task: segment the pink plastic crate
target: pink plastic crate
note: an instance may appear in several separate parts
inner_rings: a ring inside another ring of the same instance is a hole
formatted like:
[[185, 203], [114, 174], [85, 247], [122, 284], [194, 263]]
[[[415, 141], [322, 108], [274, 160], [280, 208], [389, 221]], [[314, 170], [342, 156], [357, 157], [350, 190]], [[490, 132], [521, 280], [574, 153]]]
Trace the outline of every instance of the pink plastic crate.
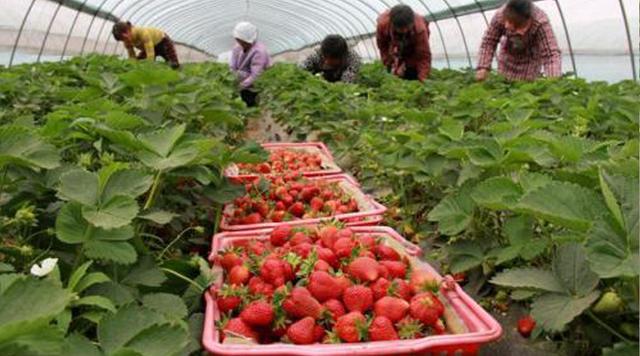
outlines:
[[[498, 339], [503, 331], [497, 321], [464, 292], [462, 288], [449, 276], [442, 278], [431, 265], [421, 260], [422, 250], [417, 246], [407, 241], [391, 228], [383, 226], [374, 227], [353, 227], [355, 234], [369, 234], [389, 236], [388, 244], [412, 257], [413, 267], [426, 270], [435, 276], [441, 283], [441, 296], [449, 305], [458, 318], [464, 325], [466, 332], [457, 334], [435, 335], [413, 340], [388, 341], [347, 344], [328, 344], [298, 345], [279, 343], [266, 345], [250, 344], [224, 344], [220, 342], [220, 335], [214, 323], [221, 318], [215, 300], [215, 292], [223, 284], [222, 273], [218, 273], [218, 277], [209, 291], [205, 293], [206, 308], [202, 343], [207, 351], [219, 355], [312, 355], [316, 356], [351, 355], [412, 355], [416, 354], [449, 355], [475, 355], [481, 345]], [[218, 252], [237, 242], [256, 239], [268, 241], [271, 228], [251, 231], [218, 233], [213, 237], [211, 253], [209, 259], [213, 263]], [[221, 270], [220, 266], [214, 264], [215, 269]]]
[[[331, 153], [324, 143], [320, 142], [305, 142], [303, 143], [263, 143], [262, 146], [265, 150], [270, 151], [281, 149], [296, 149], [319, 154], [322, 160], [322, 165], [326, 168], [319, 171], [314, 171], [302, 172], [302, 175], [306, 177], [325, 176], [337, 174], [342, 172], [341, 168], [337, 166]], [[240, 174], [238, 166], [234, 164], [225, 169], [224, 175], [233, 181], [238, 182], [243, 182], [250, 181], [260, 176], [256, 174]]]
[[[361, 191], [358, 184], [353, 177], [344, 174], [324, 177], [313, 177], [307, 178], [313, 180], [321, 180], [333, 182], [339, 182], [343, 188], [349, 192], [358, 202], [359, 212], [343, 214], [320, 218], [310, 219], [301, 219], [279, 223], [275, 222], [269, 222], [257, 224], [241, 225], [230, 225], [227, 220], [226, 216], [223, 215], [220, 225], [220, 228], [225, 231], [234, 231], [251, 230], [269, 228], [285, 223], [292, 225], [307, 225], [334, 219], [344, 222], [349, 226], [366, 226], [375, 225], [382, 221], [382, 216], [387, 209], [386, 207], [377, 202], [371, 197]], [[233, 204], [229, 204], [224, 207], [223, 212], [230, 212], [233, 208]]]

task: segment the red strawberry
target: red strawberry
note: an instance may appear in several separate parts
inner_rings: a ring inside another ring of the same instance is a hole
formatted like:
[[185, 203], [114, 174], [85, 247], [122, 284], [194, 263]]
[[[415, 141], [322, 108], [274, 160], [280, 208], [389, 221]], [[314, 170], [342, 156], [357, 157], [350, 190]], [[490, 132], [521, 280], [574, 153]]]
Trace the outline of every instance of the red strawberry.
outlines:
[[369, 328], [369, 341], [379, 341], [398, 340], [399, 338], [397, 333], [391, 320], [386, 317], [382, 316], [376, 316], [373, 320]]
[[312, 344], [316, 341], [315, 326], [315, 322], [314, 318], [310, 317], [306, 317], [292, 324], [287, 330], [287, 336], [292, 343], [301, 345]]
[[423, 292], [413, 297], [410, 304], [410, 313], [412, 317], [419, 320], [426, 325], [434, 325], [443, 314], [444, 312], [444, 306], [440, 301], [437, 296], [430, 292]]
[[282, 212], [286, 210], [286, 206], [284, 202], [280, 201], [277, 201], [274, 206], [274, 210], [278, 212]]
[[336, 255], [339, 259], [347, 257], [351, 255], [352, 251], [355, 247], [355, 242], [350, 238], [340, 238], [333, 244], [333, 250]]
[[310, 202], [310, 206], [312, 211], [317, 212], [321, 211], [324, 205], [324, 201], [321, 198], [317, 197], [313, 197]]
[[391, 247], [382, 244], [377, 246], [376, 250], [376, 254], [379, 259], [382, 260], [400, 261], [401, 258], [399, 253], [394, 249]]
[[267, 296], [272, 296], [274, 289], [272, 285], [265, 282], [262, 278], [255, 276], [250, 279], [248, 285], [250, 293], [254, 295]]
[[361, 250], [358, 256], [361, 257], [367, 257], [373, 260], [377, 259], [376, 258], [374, 254], [371, 251], [367, 250]]
[[355, 235], [354, 234], [352, 229], [347, 227], [347, 228], [342, 229], [339, 231], [338, 232], [338, 237], [341, 238], [351, 238]]
[[338, 336], [341, 340], [346, 342], [353, 343], [360, 341], [364, 338], [364, 334], [366, 327], [366, 320], [363, 314], [357, 311], [355, 312], [351, 312], [338, 318], [338, 319], [335, 325], [335, 329]]
[[332, 225], [325, 225], [318, 230], [318, 235], [324, 246], [328, 248], [333, 249], [333, 247], [338, 238], [337, 231], [338, 233], [338, 228]]
[[430, 273], [426, 271], [422, 270], [413, 270], [411, 274], [410, 284], [414, 291], [414, 293], [419, 293], [425, 291], [437, 291], [439, 284], [435, 277]]
[[285, 207], [289, 207], [293, 205], [294, 201], [294, 199], [291, 195], [287, 194], [283, 196], [281, 200], [285, 206]]
[[389, 273], [390, 277], [404, 279], [406, 275], [406, 266], [404, 262], [396, 261], [391, 261], [386, 260], [378, 262], [389, 270]]
[[518, 331], [523, 337], [528, 338], [531, 334], [536, 325], [535, 321], [530, 315], [526, 315], [518, 320], [517, 327]]
[[394, 297], [386, 296], [375, 302], [374, 308], [374, 312], [376, 316], [384, 316], [390, 319], [394, 323], [402, 319], [406, 314], [409, 308], [409, 303], [403, 299], [398, 298]]
[[311, 244], [312, 242], [311, 238], [304, 232], [299, 231], [299, 232], [294, 233], [290, 240], [291, 246], [295, 246], [300, 244], [307, 243]]
[[331, 270], [331, 267], [326, 261], [322, 260], [318, 260], [314, 266], [314, 271], [322, 271], [327, 272]]
[[329, 265], [335, 268], [339, 267], [339, 262], [336, 256], [332, 250], [328, 248], [321, 247], [317, 247], [316, 250], [319, 259], [322, 260], [326, 261]]
[[316, 188], [306, 187], [308, 188], [303, 188], [300, 192], [301, 201], [302, 200], [305, 202], [310, 202], [315, 195], [317, 194], [316, 192], [317, 188]]
[[256, 168], [258, 172], [264, 174], [268, 174], [271, 172], [271, 168], [268, 163], [264, 162], [259, 164], [258, 164]]
[[263, 216], [259, 213], [251, 213], [242, 219], [242, 224], [247, 225], [260, 224], [263, 220]]
[[336, 279], [339, 284], [340, 284], [341, 288], [343, 291], [352, 286], [352, 282], [351, 281], [347, 276], [343, 275], [338, 275], [340, 276], [336, 276]]
[[318, 342], [322, 341], [326, 335], [326, 330], [320, 325], [315, 324], [314, 331], [315, 341]]
[[290, 214], [292, 214], [294, 216], [299, 218], [303, 216], [305, 212], [305, 211], [303, 203], [299, 202], [296, 202], [291, 205], [288, 210]]
[[335, 299], [331, 299], [324, 302], [323, 305], [326, 309], [331, 315], [334, 322], [340, 317], [346, 313], [345, 309], [343, 305], [339, 300]]
[[231, 333], [249, 338], [257, 341], [259, 336], [257, 332], [255, 331], [239, 317], [237, 318], [233, 318], [229, 320], [224, 328], [224, 333]]
[[387, 295], [394, 296], [410, 301], [413, 295], [413, 291], [410, 285], [406, 281], [402, 279], [397, 278], [392, 280], [387, 291]]
[[280, 225], [273, 230], [270, 235], [270, 241], [273, 246], [282, 246], [288, 240], [291, 235], [292, 228], [288, 225]]
[[371, 258], [367, 257], [358, 257], [351, 262], [348, 267], [348, 272], [355, 278], [365, 282], [370, 282], [376, 280], [378, 277], [378, 262]]
[[298, 255], [303, 258], [307, 258], [313, 249], [313, 245], [307, 242], [300, 244], [292, 248], [292, 251]]
[[250, 303], [244, 309], [240, 314], [240, 318], [249, 325], [258, 327], [259, 326], [266, 326], [270, 325], [273, 321], [274, 317], [274, 311], [273, 306], [266, 302], [258, 300]]
[[274, 211], [270, 216], [271, 221], [274, 222], [280, 222], [284, 221], [285, 215], [286, 217], [286, 212], [284, 211]]
[[355, 285], [346, 289], [343, 293], [343, 300], [344, 304], [349, 311], [357, 311], [364, 312], [371, 308], [373, 301], [373, 293], [370, 288], [362, 285]]
[[422, 337], [423, 331], [423, 326], [421, 322], [411, 317], [407, 316], [397, 323], [396, 326], [398, 330], [398, 333], [401, 339], [416, 339]]
[[310, 292], [320, 303], [330, 299], [336, 299], [341, 297], [343, 291], [339, 282], [334, 277], [323, 271], [315, 271], [310, 274], [307, 288]]
[[241, 298], [238, 296], [231, 296], [223, 297], [225, 296], [220, 296], [217, 300], [217, 304], [219, 309], [221, 313], [226, 313], [233, 310], [239, 306], [241, 302]]
[[315, 319], [319, 317], [323, 309], [321, 305], [310, 293], [305, 287], [296, 287], [291, 292], [288, 298], [283, 303], [283, 308], [287, 313], [289, 315], [294, 318], [301, 318], [309, 316]]
[[357, 237], [359, 243], [363, 248], [367, 250], [371, 250], [375, 248], [376, 244], [376, 242], [373, 236], [369, 235], [361, 235]]
[[242, 265], [238, 265], [233, 267], [229, 273], [229, 283], [233, 285], [242, 285], [246, 284], [250, 277], [250, 273], [247, 267]]
[[389, 269], [385, 266], [381, 264], [378, 264], [378, 269], [377, 267], [379, 278], [382, 278], [389, 279], [390, 277]]
[[250, 253], [255, 254], [253, 255], [259, 256], [263, 255], [266, 251], [266, 247], [264, 243], [260, 241], [252, 240], [247, 246]]
[[234, 267], [234, 266], [241, 265], [243, 261], [241, 257], [239, 257], [237, 253], [232, 251], [227, 251], [229, 252], [226, 252], [221, 255], [219, 260], [221, 265], [226, 271], [230, 271], [230, 269]]
[[446, 327], [442, 319], [441, 318], [431, 327], [435, 335], [442, 335], [446, 333], [447, 332]]
[[374, 300], [377, 300], [387, 295], [387, 291], [388, 289], [391, 284], [386, 278], [380, 277], [375, 282], [371, 284], [371, 288], [374, 296]]
[[260, 269], [260, 275], [266, 282], [271, 284], [276, 287], [280, 286], [288, 281], [293, 279], [294, 275], [293, 270], [291, 266], [288, 262], [278, 259], [274, 258], [270, 258], [265, 260]]

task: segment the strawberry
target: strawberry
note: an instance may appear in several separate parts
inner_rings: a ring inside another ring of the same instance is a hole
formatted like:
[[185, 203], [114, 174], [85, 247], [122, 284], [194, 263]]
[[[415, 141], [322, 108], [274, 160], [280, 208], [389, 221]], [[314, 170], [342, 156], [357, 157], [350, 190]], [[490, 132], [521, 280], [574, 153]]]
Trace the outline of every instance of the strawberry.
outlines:
[[240, 335], [257, 341], [259, 336], [257, 332], [254, 330], [240, 318], [233, 318], [229, 320], [223, 330], [225, 334], [227, 333], [231, 333], [236, 335]]
[[447, 330], [442, 318], [440, 318], [431, 328], [434, 334], [439, 335], [441, 335], [446, 334]]
[[382, 244], [377, 246], [376, 250], [376, 254], [379, 259], [382, 260], [400, 261], [400, 256], [398, 252], [394, 249], [388, 246]]
[[257, 168], [256, 168], [258, 172], [263, 174], [267, 174], [271, 173], [271, 168], [268, 163], [262, 163], [258, 164]]
[[274, 210], [278, 212], [282, 212], [286, 210], [286, 206], [285, 203], [281, 201], [277, 201], [274, 206]]
[[265, 282], [262, 278], [255, 276], [250, 279], [248, 285], [250, 293], [254, 295], [265, 296], [270, 296], [274, 293], [274, 289], [272, 285]]
[[316, 191], [318, 189], [315, 189], [311, 187], [306, 187], [301, 190], [300, 195], [301, 200], [305, 202], [310, 202], [315, 195], [317, 194]]
[[227, 251], [220, 256], [219, 260], [221, 265], [224, 269], [226, 271], [231, 271], [229, 270], [235, 266], [240, 265], [241, 265], [243, 261], [241, 257], [239, 257], [237, 253], [233, 251]]
[[526, 315], [518, 320], [517, 327], [518, 331], [524, 338], [528, 338], [531, 334], [536, 325], [535, 321], [530, 315]]
[[396, 326], [398, 330], [398, 333], [401, 339], [416, 339], [422, 337], [423, 331], [423, 326], [421, 322], [408, 316], [397, 323]]
[[319, 302], [323, 302], [332, 299], [340, 298], [343, 292], [340, 284], [334, 277], [323, 271], [316, 271], [311, 273], [307, 287], [310, 292]]
[[381, 277], [374, 282], [370, 286], [372, 290], [374, 296], [374, 300], [378, 300], [383, 297], [387, 295], [387, 291], [389, 287], [392, 283], [385, 278]]
[[221, 313], [226, 313], [230, 311], [232, 311], [236, 308], [241, 304], [241, 298], [238, 296], [228, 296], [226, 297], [222, 296], [217, 298], [217, 305]]
[[284, 211], [274, 211], [270, 216], [270, 220], [273, 222], [280, 222], [284, 221], [286, 214], [286, 212]]
[[353, 277], [361, 281], [368, 282], [375, 281], [378, 277], [378, 262], [371, 258], [367, 257], [358, 257], [351, 262], [348, 266], [348, 271], [351, 275]]
[[263, 220], [263, 216], [259, 213], [251, 213], [242, 219], [242, 224], [247, 225], [260, 224]]
[[322, 209], [324, 205], [324, 201], [320, 198], [319, 197], [315, 197], [311, 199], [310, 204], [311, 210], [315, 212], [320, 212]]
[[312, 344], [317, 340], [315, 332], [315, 322], [314, 318], [310, 317], [306, 317], [290, 325], [286, 333], [289, 340], [295, 344], [303, 345]]
[[369, 328], [368, 332], [370, 341], [379, 341], [398, 340], [399, 337], [395, 329], [392, 321], [388, 318], [384, 316], [376, 316], [373, 320]]
[[381, 264], [378, 264], [378, 269], [377, 267], [379, 278], [382, 278], [389, 279], [390, 277], [389, 269], [385, 266]]
[[314, 328], [314, 333], [315, 341], [318, 342], [319, 342], [324, 339], [324, 338], [326, 334], [326, 330], [320, 325], [318, 325], [316, 324]]
[[266, 247], [264, 243], [260, 241], [252, 240], [252, 241], [248, 243], [247, 247], [249, 252], [257, 256], [259, 256], [263, 255], [266, 251]]
[[291, 226], [284, 224], [286, 225], [281, 225], [277, 227], [271, 232], [270, 237], [270, 241], [273, 246], [280, 246], [284, 245], [291, 235], [292, 230]]
[[315, 263], [314, 267], [314, 271], [322, 271], [327, 272], [331, 270], [331, 266], [325, 261], [323, 260], [319, 260]]
[[340, 238], [333, 244], [333, 251], [339, 259], [347, 257], [351, 255], [352, 251], [356, 245], [354, 241], [350, 238]]
[[343, 291], [352, 286], [352, 282], [351, 281], [347, 276], [340, 274], [341, 275], [337, 275], [336, 278], [337, 282], [340, 284], [341, 288]]
[[377, 259], [376, 258], [375, 255], [371, 251], [363, 249], [361, 251], [360, 249], [358, 256], [361, 257], [367, 257], [373, 260]]
[[293, 272], [291, 265], [287, 262], [276, 258], [269, 258], [264, 261], [260, 269], [260, 277], [266, 282], [271, 284], [276, 287], [280, 286], [294, 277]]
[[357, 239], [359, 243], [364, 249], [369, 250], [373, 250], [376, 246], [376, 242], [373, 236], [369, 235], [361, 235], [357, 237]]
[[331, 315], [332, 319], [334, 322], [340, 317], [346, 313], [346, 311], [343, 305], [339, 300], [335, 299], [331, 299], [324, 302], [323, 305], [326, 309]]
[[388, 318], [393, 322], [397, 322], [403, 318], [406, 314], [409, 308], [409, 303], [403, 299], [398, 298], [394, 297], [386, 296], [380, 299], [375, 303], [374, 308], [374, 312], [376, 316], [383, 316]]
[[444, 312], [444, 306], [440, 301], [437, 296], [430, 292], [423, 292], [413, 297], [410, 303], [410, 313], [412, 317], [419, 320], [424, 324], [429, 326], [434, 325], [443, 314]]
[[405, 262], [395, 261], [384, 260], [379, 262], [379, 263], [387, 268], [389, 272], [390, 277], [404, 279], [406, 275], [406, 265], [403, 263]]
[[362, 285], [355, 285], [346, 289], [343, 293], [343, 300], [344, 304], [349, 311], [357, 311], [364, 312], [371, 308], [373, 301], [373, 293], [370, 288]]
[[439, 284], [435, 277], [430, 273], [426, 271], [422, 270], [413, 270], [411, 274], [410, 284], [413, 289], [414, 293], [419, 293], [425, 291], [437, 291], [439, 287]]
[[247, 267], [243, 265], [238, 265], [233, 267], [229, 273], [229, 283], [233, 285], [242, 285], [246, 284], [250, 277], [250, 273]]
[[297, 203], [294, 203], [289, 207], [288, 212], [294, 216], [299, 218], [303, 216], [305, 212], [305, 209], [303, 203], [299, 202], [295, 202]]
[[339, 267], [339, 262], [336, 256], [332, 250], [328, 248], [321, 247], [317, 247], [316, 250], [319, 259], [322, 260], [326, 261], [329, 265], [335, 268]]
[[364, 339], [366, 326], [366, 320], [363, 314], [359, 312], [355, 311], [356, 312], [351, 312], [340, 317], [336, 322], [334, 329], [340, 339], [346, 342], [353, 343], [357, 342]]
[[240, 314], [240, 318], [248, 325], [257, 327], [262, 326], [268, 326], [273, 322], [274, 318], [274, 311], [273, 306], [266, 302], [258, 300], [250, 303], [244, 309]]
[[353, 230], [352, 229], [347, 227], [338, 231], [338, 233], [337, 233], [339, 238], [353, 238], [354, 234]]
[[387, 291], [387, 295], [394, 296], [401, 298], [407, 301], [410, 301], [413, 295], [413, 291], [410, 285], [406, 281], [402, 279], [397, 278], [392, 280]]
[[305, 287], [296, 287], [291, 292], [288, 298], [283, 303], [283, 308], [290, 317], [297, 318], [310, 317], [317, 319], [320, 315], [323, 309], [321, 305], [310, 293]]
[[304, 243], [312, 243], [312, 241], [310, 237], [304, 232], [299, 231], [299, 232], [294, 233], [290, 240], [291, 246], [295, 246]]
[[292, 251], [298, 255], [303, 258], [307, 258], [313, 249], [313, 245], [307, 242], [304, 242], [292, 248]]
[[321, 227], [318, 231], [318, 235], [324, 246], [332, 250], [334, 245], [338, 238], [338, 227], [331, 225], [326, 225]]

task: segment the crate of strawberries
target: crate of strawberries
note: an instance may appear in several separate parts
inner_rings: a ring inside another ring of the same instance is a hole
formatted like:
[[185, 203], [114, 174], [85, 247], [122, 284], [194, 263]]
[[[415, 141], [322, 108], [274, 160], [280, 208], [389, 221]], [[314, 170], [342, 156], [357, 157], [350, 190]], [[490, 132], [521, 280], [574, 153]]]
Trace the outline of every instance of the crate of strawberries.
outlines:
[[240, 182], [250, 181], [259, 176], [281, 174], [296, 171], [307, 177], [322, 176], [337, 174], [342, 172], [341, 168], [337, 166], [331, 153], [323, 143], [319, 142], [307, 142], [303, 143], [265, 143], [261, 145], [269, 154], [269, 158], [266, 162], [251, 164], [233, 164], [225, 169], [225, 176], [229, 178], [233, 181]]
[[346, 175], [337, 175], [326, 177], [304, 177], [296, 172], [281, 175], [257, 178], [250, 182], [245, 182], [246, 195], [238, 198], [224, 207], [220, 228], [227, 231], [233, 231], [274, 227], [284, 222], [294, 225], [302, 225], [334, 219], [345, 222], [350, 225], [369, 225], [376, 224], [381, 221], [386, 208], [361, 191], [356, 182], [350, 177]]
[[444, 279], [427, 263], [420, 259], [422, 252], [420, 248], [406, 241], [389, 227], [343, 227], [330, 223], [297, 227], [282, 225], [275, 228], [240, 232], [224, 232], [213, 237], [210, 259], [220, 276], [205, 296], [206, 306], [203, 345], [211, 353], [229, 355], [390, 355], [423, 353], [444, 354], [474, 354], [482, 344], [498, 338], [501, 333], [500, 325], [474, 301], [452, 280]]

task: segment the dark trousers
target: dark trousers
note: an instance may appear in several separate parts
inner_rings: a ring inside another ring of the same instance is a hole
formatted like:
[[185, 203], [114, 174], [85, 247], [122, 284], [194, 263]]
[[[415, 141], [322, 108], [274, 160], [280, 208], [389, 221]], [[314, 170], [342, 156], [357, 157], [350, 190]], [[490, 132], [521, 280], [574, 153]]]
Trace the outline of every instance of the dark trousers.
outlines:
[[253, 107], [257, 106], [258, 100], [258, 93], [252, 90], [248, 89], [244, 89], [240, 91], [240, 95], [242, 99], [246, 104], [249, 107]]
[[402, 79], [409, 80], [418, 80], [418, 72], [416, 68], [406, 68], [405, 71], [404, 75], [402, 78]]
[[[172, 68], [176, 69], [180, 67], [174, 43], [168, 36], [165, 36], [159, 43], [155, 45], [154, 49], [156, 58], [158, 56], [163, 58]], [[141, 50], [136, 58], [141, 59], [146, 59], [147, 55], [145, 50]]]

